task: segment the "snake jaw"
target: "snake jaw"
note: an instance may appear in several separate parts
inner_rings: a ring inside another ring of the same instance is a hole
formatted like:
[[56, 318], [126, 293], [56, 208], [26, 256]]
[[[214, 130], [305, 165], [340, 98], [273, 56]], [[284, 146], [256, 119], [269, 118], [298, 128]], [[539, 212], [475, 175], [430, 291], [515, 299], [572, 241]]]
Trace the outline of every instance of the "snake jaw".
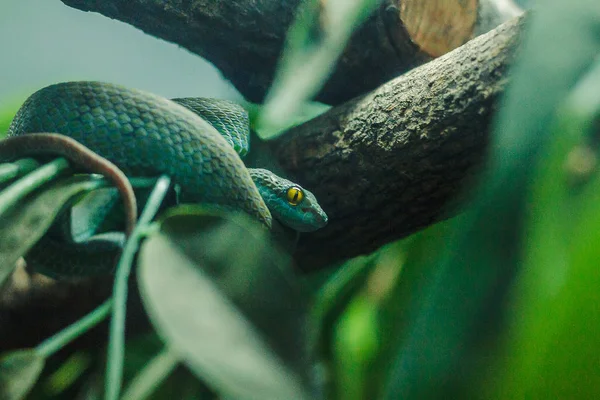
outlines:
[[328, 216], [324, 212], [320, 212], [316, 209], [312, 208], [303, 207], [302, 210], [306, 215], [310, 215], [310, 226], [314, 226], [316, 230], [320, 229], [326, 226], [328, 222]]

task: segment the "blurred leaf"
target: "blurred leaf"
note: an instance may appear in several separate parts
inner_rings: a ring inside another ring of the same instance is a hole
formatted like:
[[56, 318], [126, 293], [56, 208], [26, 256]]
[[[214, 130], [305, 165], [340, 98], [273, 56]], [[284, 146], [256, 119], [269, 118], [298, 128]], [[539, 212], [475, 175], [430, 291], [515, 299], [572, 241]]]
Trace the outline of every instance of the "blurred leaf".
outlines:
[[123, 383], [123, 369], [125, 349], [125, 337], [126, 315], [130, 273], [142, 240], [153, 228], [152, 222], [160, 208], [171, 186], [171, 177], [162, 174], [155, 183], [134, 228], [124, 246], [117, 264], [114, 281], [112, 298], [113, 302], [112, 309], [112, 317], [110, 321], [108, 350], [106, 367], [105, 400], [118, 400]]
[[316, 117], [324, 113], [329, 110], [332, 106], [317, 102], [304, 102], [298, 106], [296, 111], [292, 114], [287, 115], [281, 126], [260, 125], [259, 119], [264, 106], [256, 104], [249, 104], [245, 106], [248, 109], [251, 127], [261, 139], [267, 140], [275, 137], [282, 132], [299, 125]]
[[206, 211], [196, 207], [182, 207], [166, 217], [162, 223], [160, 232], [149, 237], [141, 248], [138, 272], [142, 297], [152, 321], [168, 344], [196, 374], [225, 396], [243, 399], [264, 399], [268, 398], [295, 399], [308, 398], [299, 377], [308, 375], [304, 341], [306, 327], [303, 300], [291, 277], [283, 268], [288, 267], [290, 260], [271, 246], [266, 231], [242, 216], [223, 218], [224, 214]]
[[[180, 364], [163, 378], [158, 377], [151, 386], [146, 386], [150, 391], [146, 393], [145, 399], [150, 400], [176, 399], [189, 400], [213, 399], [214, 395], [210, 391], [187, 367]], [[164, 347], [164, 343], [155, 332], [150, 332], [141, 336], [129, 339], [125, 350], [124, 381], [126, 385], [126, 389], [121, 397], [124, 400], [129, 400], [131, 387], [149, 365]]]
[[316, 333], [318, 337], [312, 340], [317, 343], [318, 353], [322, 356], [326, 356], [325, 351], [330, 348], [330, 340], [328, 336], [332, 329], [335, 322], [345, 310], [348, 304], [356, 294], [363, 286], [367, 278], [369, 273], [375, 265], [376, 254], [357, 257], [344, 263], [327, 281], [320, 289], [313, 301], [312, 315], [318, 330]]
[[[379, 398], [390, 371], [395, 352], [402, 340], [411, 307], [415, 307], [424, 285], [427, 274], [435, 265], [436, 253], [431, 251], [443, 244], [452, 225], [450, 220], [433, 226], [424, 231], [410, 237], [385, 246], [368, 257], [359, 257], [349, 262], [330, 278], [317, 298], [316, 307], [323, 303], [332, 305], [322, 326], [321, 346], [329, 350], [329, 336], [333, 330], [335, 336], [334, 343], [335, 354], [329, 354], [323, 350], [319, 351], [328, 359], [332, 359], [337, 366], [333, 373], [334, 387], [330, 387], [329, 398]], [[367, 349], [361, 357], [352, 356], [353, 352], [361, 352], [363, 346]], [[361, 329], [353, 328], [355, 322]]]
[[0, 284], [8, 277], [12, 271], [18, 258], [26, 254], [29, 249], [44, 235], [64, 206], [83, 193], [99, 187], [103, 184], [102, 180], [85, 175], [65, 178], [51, 184], [45, 189], [32, 194], [21, 201], [18, 207], [14, 207], [1, 217], [0, 232]]
[[31, 158], [23, 158], [11, 163], [0, 163], [0, 185], [4, 185], [14, 179], [18, 177], [29, 173], [35, 169], [39, 167], [39, 163], [35, 160]]
[[334, 332], [334, 358], [336, 366], [336, 382], [338, 398], [348, 400], [358, 400], [371, 398], [367, 392], [367, 376], [372, 362], [376, 357], [380, 339], [378, 305], [368, 295], [355, 296], [337, 323]]
[[67, 172], [69, 168], [69, 162], [64, 158], [56, 158], [21, 177], [0, 191], [0, 218], [3, 218], [5, 213], [11, 208], [18, 204], [28, 195], [32, 193], [42, 186], [57, 179], [63, 174]]
[[299, 108], [316, 94], [334, 69], [335, 65], [354, 29], [364, 21], [379, 4], [381, 0], [305, 0], [299, 7], [294, 21], [288, 33], [286, 45], [270, 91], [267, 95], [264, 107], [259, 117], [258, 130], [271, 133], [280, 132], [284, 127], [289, 125], [289, 117], [297, 114]]
[[4, 400], [14, 400], [23, 399], [35, 384], [44, 367], [45, 361], [34, 349], [25, 349], [11, 352], [5, 355], [0, 358], [0, 398]]
[[82, 384], [77, 396], [77, 400], [101, 400], [103, 392], [103, 383], [100, 374], [94, 373], [95, 374], [90, 374]]
[[[320, 362], [324, 362], [324, 366], [330, 367], [334, 360], [335, 340], [333, 333], [340, 316], [344, 314], [349, 304], [364, 285], [369, 273], [375, 265], [376, 253], [370, 255], [357, 257], [344, 263], [335, 272], [331, 274], [316, 294], [312, 302], [311, 317], [314, 322], [315, 329], [310, 342]], [[337, 371], [330, 370], [328, 374], [322, 374], [322, 378], [327, 394], [326, 398], [333, 398], [339, 379], [334, 375]]]
[[519, 59], [512, 70], [511, 83], [504, 98], [493, 140], [489, 169], [483, 176], [483, 184], [478, 188], [472, 208], [453, 229], [445, 246], [436, 250], [439, 257], [435, 268], [427, 278], [428, 282], [416, 308], [411, 313], [407, 336], [397, 354], [386, 391], [386, 399], [413, 398], [441, 395], [452, 397], [463, 396], [473, 385], [472, 380], [480, 371], [473, 367], [485, 355], [476, 352], [497, 333], [506, 292], [521, 264], [523, 219], [527, 204], [528, 187], [532, 178], [532, 167], [544, 146], [554, 140], [549, 124], [557, 106], [593, 61], [600, 47], [600, 37], [596, 34], [600, 17], [600, 3], [594, 0], [571, 2], [548, 0], [529, 19]]
[[[515, 291], [511, 323], [501, 371], [493, 386], [496, 398], [541, 398], [545, 397], [572, 398], [594, 398], [600, 394], [600, 381], [596, 373], [600, 352], [596, 339], [600, 334], [600, 315], [596, 309], [600, 298], [600, 274], [598, 270], [600, 230], [600, 176], [597, 171], [598, 155], [590, 147], [598, 130], [595, 122], [600, 114], [600, 62], [596, 62], [596, 67], [577, 87], [562, 108], [554, 128], [557, 139], [539, 163], [532, 195], [532, 207], [529, 220], [525, 264]], [[585, 182], [591, 175], [593, 182]]]
[[378, 354], [371, 364], [365, 377], [365, 393], [370, 395], [370, 398], [381, 398], [387, 379], [390, 375], [395, 355], [406, 336], [408, 323], [412, 312], [417, 309], [427, 283], [428, 277], [437, 266], [437, 253], [435, 249], [441, 248], [451, 233], [454, 226], [463, 217], [459, 216], [451, 220], [442, 222], [432, 226], [410, 237], [384, 247], [378, 251], [377, 267], [369, 280], [370, 292], [376, 291], [372, 295], [380, 298], [378, 306], [379, 344]]
[[44, 383], [45, 392], [53, 396], [59, 395], [74, 384], [90, 366], [91, 360], [89, 354], [78, 352], [69, 357], [56, 371], [50, 375]]
[[175, 352], [164, 349], [144, 366], [130, 384], [123, 394], [123, 399], [134, 400], [142, 400], [147, 398], [162, 382], [173, 371], [180, 359]]

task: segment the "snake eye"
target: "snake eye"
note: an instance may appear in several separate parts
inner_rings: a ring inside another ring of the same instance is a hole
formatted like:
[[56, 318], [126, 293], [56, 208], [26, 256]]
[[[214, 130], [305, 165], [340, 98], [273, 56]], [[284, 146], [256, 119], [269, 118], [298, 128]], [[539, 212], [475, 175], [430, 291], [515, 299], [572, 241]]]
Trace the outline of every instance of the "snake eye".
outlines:
[[298, 187], [295, 186], [291, 187], [287, 190], [287, 200], [290, 205], [295, 206], [297, 205], [303, 200], [304, 196], [302, 189]]

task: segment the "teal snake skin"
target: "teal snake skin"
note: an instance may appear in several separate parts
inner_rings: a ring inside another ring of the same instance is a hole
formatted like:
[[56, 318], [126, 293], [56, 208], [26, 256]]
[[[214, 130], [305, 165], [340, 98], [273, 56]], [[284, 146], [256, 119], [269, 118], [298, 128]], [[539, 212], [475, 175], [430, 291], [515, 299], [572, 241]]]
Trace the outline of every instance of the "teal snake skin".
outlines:
[[249, 152], [249, 133], [248, 128], [250, 124], [248, 114], [245, 109], [236, 103], [226, 100], [207, 98], [176, 98], [171, 100], [187, 108], [200, 116], [214, 127], [215, 127], [241, 157], [243, 157]]
[[[129, 177], [155, 177], [165, 173], [181, 188], [180, 199], [182, 203], [202, 203], [245, 212], [270, 229], [273, 216], [284, 225], [302, 232], [309, 232], [323, 227], [327, 222], [327, 217], [312, 194], [299, 186], [266, 170], [254, 170], [246, 167], [240, 157], [248, 151], [249, 127], [247, 113], [239, 105], [223, 100], [191, 98], [169, 100], [146, 92], [101, 82], [66, 82], [46, 87], [30, 96], [16, 114], [8, 132], [8, 137], [21, 137], [31, 133], [52, 132], [68, 136], [113, 163]], [[62, 259], [61, 255], [46, 253], [47, 258]], [[31, 153], [44, 153], [38, 147]], [[44, 257], [38, 249], [36, 258]], [[81, 254], [83, 264], [88, 256]]]

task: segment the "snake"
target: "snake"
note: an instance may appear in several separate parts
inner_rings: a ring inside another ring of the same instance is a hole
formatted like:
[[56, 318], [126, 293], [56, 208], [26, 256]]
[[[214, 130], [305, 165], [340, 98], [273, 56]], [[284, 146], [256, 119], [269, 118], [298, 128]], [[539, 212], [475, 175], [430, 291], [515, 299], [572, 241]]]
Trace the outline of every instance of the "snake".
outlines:
[[[324, 227], [328, 220], [313, 193], [299, 185], [266, 169], [246, 167], [242, 159], [249, 149], [249, 120], [247, 112], [238, 104], [225, 100], [201, 98], [169, 99], [144, 91], [104, 82], [78, 81], [50, 85], [32, 94], [17, 112], [8, 130], [7, 138], [0, 142], [0, 161], [7, 161], [25, 155], [58, 155], [68, 159], [81, 171], [108, 175], [120, 192], [129, 212], [126, 231], [130, 233], [137, 217], [135, 198], [128, 181], [128, 177], [155, 177], [167, 174], [180, 189], [180, 202], [205, 204], [246, 213], [268, 229], [272, 227], [273, 217], [281, 224], [299, 232], [310, 232]], [[25, 256], [29, 265], [34, 258], [37, 271], [48, 271], [60, 276], [105, 274], [111, 257], [103, 257], [96, 267], [84, 267], [92, 262], [90, 254], [78, 247], [65, 252], [65, 246], [42, 240]], [[115, 253], [116, 244], [99, 240], [94, 250], [106, 254]]]

